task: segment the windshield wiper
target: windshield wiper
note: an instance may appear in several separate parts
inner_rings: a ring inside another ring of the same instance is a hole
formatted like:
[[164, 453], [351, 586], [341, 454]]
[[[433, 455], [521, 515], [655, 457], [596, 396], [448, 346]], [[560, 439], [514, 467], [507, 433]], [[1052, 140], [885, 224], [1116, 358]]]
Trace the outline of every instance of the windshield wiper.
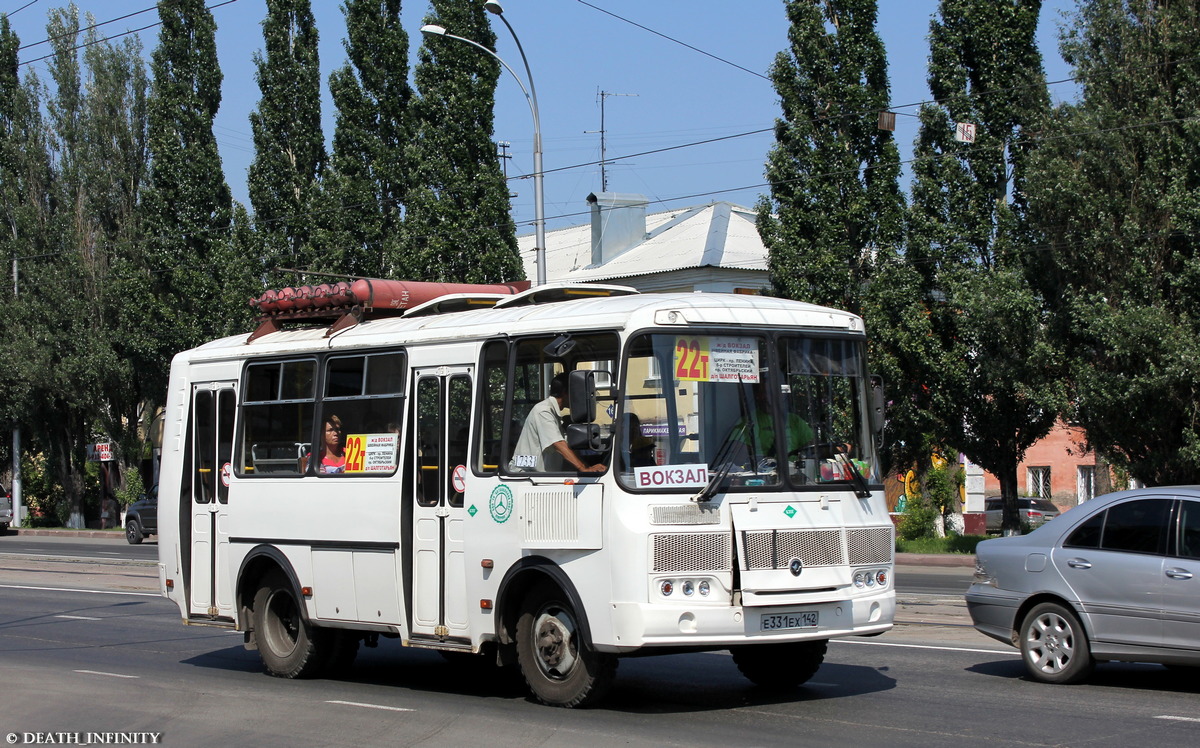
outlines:
[[741, 424], [731, 428], [714, 457], [713, 464], [722, 465], [719, 469], [711, 475], [709, 480], [705, 487], [689, 498], [692, 502], [708, 502], [723, 483], [730, 472], [733, 464], [729, 459], [730, 455], [735, 444], [740, 440], [746, 429], [747, 423], [744, 419]]
[[856, 497], [861, 498], [869, 498], [871, 494], [866, 480], [852, 458], [843, 453], [838, 452], [835, 456], [849, 472]]

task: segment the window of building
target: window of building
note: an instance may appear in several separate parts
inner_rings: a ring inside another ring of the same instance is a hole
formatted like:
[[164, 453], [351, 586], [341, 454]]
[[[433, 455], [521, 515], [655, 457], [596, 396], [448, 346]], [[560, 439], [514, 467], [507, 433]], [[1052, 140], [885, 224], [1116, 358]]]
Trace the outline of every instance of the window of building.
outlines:
[[1095, 471], [1096, 469], [1094, 465], [1082, 465], [1077, 467], [1077, 498], [1079, 504], [1095, 498]]
[[1051, 468], [1047, 466], [1027, 467], [1027, 492], [1030, 496], [1043, 499], [1051, 499]]

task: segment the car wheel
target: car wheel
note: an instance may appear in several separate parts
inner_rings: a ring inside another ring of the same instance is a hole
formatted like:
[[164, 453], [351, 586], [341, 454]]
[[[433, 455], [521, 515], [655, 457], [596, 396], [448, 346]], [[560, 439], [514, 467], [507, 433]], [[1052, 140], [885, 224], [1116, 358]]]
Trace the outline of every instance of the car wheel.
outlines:
[[137, 520], [129, 519], [126, 522], [125, 533], [128, 544], [140, 544], [143, 539], [143, 533], [140, 525]]
[[827, 647], [827, 640], [773, 644], [743, 645], [730, 648], [734, 662], [745, 677], [758, 686], [773, 688], [794, 688], [808, 681], [817, 671], [823, 662]]
[[604, 696], [614, 680], [617, 663], [615, 656], [594, 651], [585, 640], [578, 623], [578, 616], [564, 594], [553, 584], [542, 584], [533, 588], [525, 598], [516, 629], [517, 659], [522, 674], [533, 695], [541, 702], [552, 706], [575, 707], [597, 702]]
[[1035, 680], [1048, 683], [1067, 684], [1080, 682], [1089, 675], [1094, 665], [1089, 649], [1087, 637], [1079, 620], [1074, 613], [1062, 604], [1047, 602], [1035, 606], [1024, 618], [1019, 633], [1020, 646], [1026, 669]]
[[327, 644], [329, 631], [313, 627], [306, 621], [291, 585], [281, 573], [273, 573], [264, 577], [254, 599], [253, 617], [256, 641], [261, 658], [270, 676], [285, 678], [303, 678], [317, 675], [328, 657]]

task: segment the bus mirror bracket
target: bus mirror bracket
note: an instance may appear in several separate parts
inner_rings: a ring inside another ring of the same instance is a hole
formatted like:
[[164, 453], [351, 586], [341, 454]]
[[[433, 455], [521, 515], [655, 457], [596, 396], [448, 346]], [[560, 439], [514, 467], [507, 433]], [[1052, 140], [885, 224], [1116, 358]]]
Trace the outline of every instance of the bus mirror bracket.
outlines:
[[869, 375], [869, 381], [871, 390], [870, 397], [870, 422], [873, 432], [877, 435], [882, 433], [885, 423], [886, 407], [885, 400], [884, 383], [882, 377], [878, 375]]
[[567, 426], [567, 442], [573, 451], [588, 450], [595, 452], [602, 452], [607, 451], [607, 446], [602, 438], [600, 428], [597, 424], [589, 423], [572, 423]]
[[596, 416], [596, 397], [595, 372], [591, 370], [574, 370], [569, 373], [568, 382], [568, 402], [572, 424], [587, 424], [593, 422]]

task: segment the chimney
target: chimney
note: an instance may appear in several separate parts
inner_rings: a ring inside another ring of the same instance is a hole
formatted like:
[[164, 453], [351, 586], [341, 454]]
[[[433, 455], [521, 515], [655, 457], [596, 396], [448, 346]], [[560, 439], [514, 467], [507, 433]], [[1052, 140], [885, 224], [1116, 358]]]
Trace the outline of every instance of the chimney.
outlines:
[[649, 201], [644, 196], [633, 194], [611, 193], [591, 193], [586, 198], [591, 210], [592, 244], [592, 266], [598, 266], [609, 262], [621, 254], [644, 241], [646, 237], [646, 207]]

